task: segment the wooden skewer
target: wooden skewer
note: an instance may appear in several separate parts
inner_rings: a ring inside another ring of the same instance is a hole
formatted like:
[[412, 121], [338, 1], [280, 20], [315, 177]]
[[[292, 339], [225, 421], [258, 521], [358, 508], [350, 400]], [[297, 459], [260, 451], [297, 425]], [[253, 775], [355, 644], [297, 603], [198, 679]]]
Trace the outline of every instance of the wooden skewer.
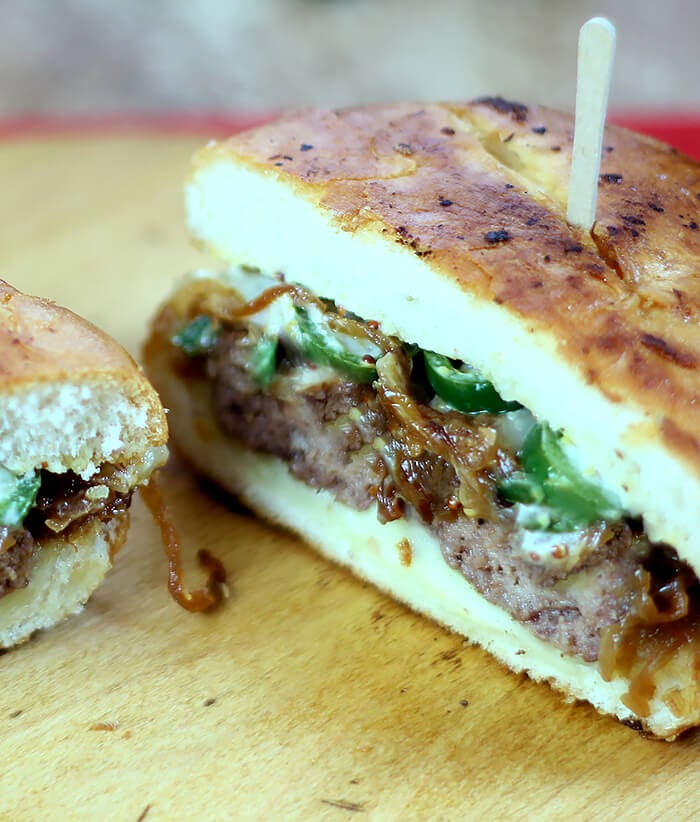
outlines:
[[574, 143], [567, 209], [567, 219], [570, 224], [590, 231], [595, 221], [602, 143], [616, 39], [615, 27], [607, 18], [597, 17], [589, 20], [582, 26], [579, 35]]

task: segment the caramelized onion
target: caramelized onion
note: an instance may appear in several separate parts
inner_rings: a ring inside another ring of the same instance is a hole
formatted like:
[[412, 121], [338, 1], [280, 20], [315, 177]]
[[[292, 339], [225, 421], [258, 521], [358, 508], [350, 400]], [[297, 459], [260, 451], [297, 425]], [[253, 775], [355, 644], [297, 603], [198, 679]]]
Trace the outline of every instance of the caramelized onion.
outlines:
[[[380, 402], [394, 424], [392, 433], [397, 442], [394, 476], [400, 491], [428, 522], [433, 515], [426, 516], [427, 506], [434, 507], [420, 480], [420, 473], [416, 469], [423, 453], [438, 456], [453, 469], [459, 481], [459, 500], [467, 516], [494, 518], [493, 482], [486, 472], [497, 463], [496, 430], [486, 425], [473, 423], [469, 417], [459, 413], [447, 414], [417, 403], [410, 396], [408, 357], [394, 350], [377, 361], [378, 377], [377, 392]], [[445, 500], [439, 502], [445, 507]]]
[[376, 455], [372, 463], [379, 480], [378, 485], [370, 487], [370, 492], [376, 497], [378, 521], [384, 524], [399, 519], [405, 514], [405, 500], [398, 494], [398, 490], [389, 473], [385, 460]]
[[[629, 690], [622, 698], [623, 703], [642, 718], [650, 715], [650, 701], [657, 695], [659, 682], [665, 669], [684, 651], [688, 654], [682, 679], [677, 684], [681, 688], [691, 683], [695, 693], [700, 683], [700, 608], [698, 602], [697, 581], [690, 569], [663, 549], [657, 549], [650, 561], [651, 568], [637, 570], [630, 594], [630, 610], [622, 623], [609, 626], [602, 632], [599, 654], [599, 665], [602, 677], [607, 681], [619, 676], [629, 678]], [[672, 711], [680, 710], [672, 693], [666, 702]]]
[[141, 494], [154, 519], [159, 526], [163, 545], [168, 562], [168, 590], [175, 601], [186, 610], [192, 612], [203, 612], [211, 609], [220, 603], [223, 595], [226, 578], [226, 572], [222, 562], [205, 550], [200, 550], [197, 555], [200, 565], [209, 575], [202, 589], [190, 592], [185, 589], [182, 572], [181, 547], [179, 536], [169, 517], [165, 503], [154, 476], [146, 485], [141, 487]]
[[211, 315], [223, 322], [234, 322], [261, 312], [277, 299], [285, 294], [290, 294], [299, 302], [308, 302], [310, 295], [302, 288], [293, 284], [281, 283], [266, 290], [248, 302], [242, 302], [238, 295], [229, 291], [222, 291], [214, 289], [202, 296], [198, 306], [198, 310]]
[[106, 499], [98, 500], [91, 500], [83, 496], [70, 498], [60, 502], [54, 507], [55, 515], [45, 518], [45, 525], [55, 533], [59, 533], [67, 529], [72, 523], [98, 513], [106, 509], [110, 509], [112, 505], [120, 496], [111, 491]]
[[291, 283], [283, 282], [266, 289], [251, 300], [245, 302], [235, 290], [217, 284], [213, 284], [191, 301], [188, 312], [192, 317], [203, 312], [223, 323], [234, 323], [261, 312], [267, 308], [276, 300], [286, 294], [290, 295], [295, 305], [302, 306], [314, 305], [323, 313], [330, 327], [335, 331], [350, 337], [366, 339], [385, 351], [391, 340], [378, 330], [376, 323], [366, 323], [340, 307], [329, 310], [328, 302], [321, 299], [302, 287]]

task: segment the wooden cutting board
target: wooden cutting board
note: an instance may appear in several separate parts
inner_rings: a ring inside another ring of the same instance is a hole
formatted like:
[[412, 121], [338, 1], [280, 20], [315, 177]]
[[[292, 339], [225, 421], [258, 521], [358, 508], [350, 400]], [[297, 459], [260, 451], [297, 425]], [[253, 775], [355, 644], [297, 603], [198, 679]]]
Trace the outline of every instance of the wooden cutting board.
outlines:
[[[290, 535], [256, 521], [222, 496], [212, 495], [175, 462], [164, 471], [163, 487], [190, 556], [203, 545], [222, 558], [229, 572], [231, 595], [225, 606], [211, 615], [188, 615], [170, 600], [165, 587], [166, 569], [157, 531], [139, 500], [134, 503], [132, 531], [111, 575], [78, 617], [0, 657], [1, 818], [15, 820], [76, 819], [109, 820], [341, 819], [666, 818], [698, 818], [700, 734], [690, 735], [673, 744], [652, 742], [583, 705], [565, 705], [550, 689], [509, 673], [479, 650], [394, 603], [340, 569], [321, 560]], [[51, 297], [96, 322], [137, 355], [147, 319], [175, 277], [205, 261], [188, 246], [181, 206], [181, 185], [190, 154], [200, 138], [153, 136], [54, 137], [0, 143], [2, 241], [0, 245], [0, 275], [23, 290]], [[196, 567], [188, 564], [191, 582], [197, 578]]]

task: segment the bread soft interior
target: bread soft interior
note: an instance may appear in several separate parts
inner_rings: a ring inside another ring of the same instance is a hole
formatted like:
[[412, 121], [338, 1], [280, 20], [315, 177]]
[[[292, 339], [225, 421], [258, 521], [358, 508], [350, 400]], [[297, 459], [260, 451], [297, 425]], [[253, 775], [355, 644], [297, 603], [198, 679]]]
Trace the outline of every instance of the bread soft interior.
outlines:
[[149, 408], [131, 398], [108, 381], [91, 380], [79, 381], [66, 380], [59, 382], [49, 382], [0, 397], [0, 463], [19, 475], [40, 466], [56, 473], [63, 473], [70, 469], [88, 478], [104, 463], [115, 462], [123, 465], [147, 451], [152, 440], [152, 433], [149, 427]]

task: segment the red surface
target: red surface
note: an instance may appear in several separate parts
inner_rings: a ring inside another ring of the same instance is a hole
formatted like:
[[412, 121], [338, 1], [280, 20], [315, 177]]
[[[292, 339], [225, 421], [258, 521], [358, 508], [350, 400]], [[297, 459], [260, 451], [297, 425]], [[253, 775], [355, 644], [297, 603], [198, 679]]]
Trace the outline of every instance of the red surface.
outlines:
[[[0, 139], [28, 139], [72, 135], [108, 135], [116, 133], [187, 134], [209, 137], [220, 137], [270, 120], [275, 115], [259, 113], [155, 113], [129, 113], [98, 115], [25, 115], [0, 119]], [[700, 161], [700, 113], [659, 111], [612, 113], [609, 120], [667, 142]]]
[[118, 133], [193, 135], [220, 137], [266, 122], [273, 118], [274, 114], [250, 113], [138, 113], [121, 113], [94, 115], [58, 115], [28, 114], [11, 117], [0, 117], [0, 139], [31, 139], [58, 136], [111, 135]]
[[700, 114], [660, 112], [657, 114], [646, 112], [645, 113], [611, 114], [610, 121], [661, 140], [672, 145], [680, 151], [700, 161]]

